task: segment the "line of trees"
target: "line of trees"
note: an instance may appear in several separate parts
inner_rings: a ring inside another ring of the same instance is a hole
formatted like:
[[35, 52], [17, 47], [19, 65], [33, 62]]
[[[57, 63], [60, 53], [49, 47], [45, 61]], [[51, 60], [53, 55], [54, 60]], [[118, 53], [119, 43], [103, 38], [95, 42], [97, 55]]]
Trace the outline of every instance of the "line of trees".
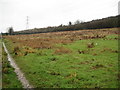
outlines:
[[42, 33], [53, 32], [68, 31], [78, 30], [91, 29], [96, 29], [109, 28], [120, 27], [120, 23], [119, 25], [120, 19], [120, 15], [115, 16], [101, 19], [94, 20], [87, 22], [85, 22], [77, 20], [73, 23], [71, 22], [68, 23], [68, 25], [62, 25], [62, 24], [58, 26], [54, 27], [41, 28], [37, 28], [21, 31], [13, 32], [13, 28], [9, 28], [9, 32], [8, 32], [10, 35], [13, 34], [11, 35], [16, 34], [29, 34]]

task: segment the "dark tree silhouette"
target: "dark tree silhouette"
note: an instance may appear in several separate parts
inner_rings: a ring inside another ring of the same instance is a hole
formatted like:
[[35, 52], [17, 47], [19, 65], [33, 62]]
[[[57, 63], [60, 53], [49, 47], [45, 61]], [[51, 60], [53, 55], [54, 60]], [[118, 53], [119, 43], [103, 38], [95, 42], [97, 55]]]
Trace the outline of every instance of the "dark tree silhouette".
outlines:
[[9, 27], [8, 31], [9, 35], [12, 35], [14, 31], [13, 28], [14, 27]]
[[69, 22], [69, 26], [72, 25], [72, 22]]

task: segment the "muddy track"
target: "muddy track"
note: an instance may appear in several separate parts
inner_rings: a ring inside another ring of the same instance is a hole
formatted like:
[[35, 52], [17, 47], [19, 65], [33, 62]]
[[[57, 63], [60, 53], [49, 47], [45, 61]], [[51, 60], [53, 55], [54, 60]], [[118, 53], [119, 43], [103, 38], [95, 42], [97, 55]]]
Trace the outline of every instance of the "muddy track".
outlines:
[[21, 82], [23, 86], [23, 88], [30, 89], [31, 88], [32, 90], [33, 86], [30, 85], [28, 81], [25, 77], [23, 73], [17, 65], [14, 60], [9, 53], [4, 43], [3, 41], [3, 45], [4, 49], [8, 56], [7, 55], [8, 61], [10, 61], [11, 66], [16, 70], [14, 71], [17, 75], [18, 78]]

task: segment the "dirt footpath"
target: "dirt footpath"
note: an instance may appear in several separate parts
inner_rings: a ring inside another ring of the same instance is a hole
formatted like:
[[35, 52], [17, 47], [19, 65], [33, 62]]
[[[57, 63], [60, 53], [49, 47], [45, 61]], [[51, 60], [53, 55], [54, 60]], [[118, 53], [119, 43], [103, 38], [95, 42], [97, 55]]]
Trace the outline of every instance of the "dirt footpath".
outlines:
[[8, 56], [8, 61], [10, 61], [11, 66], [15, 69], [15, 73], [16, 73], [18, 78], [21, 82], [23, 86], [23, 88], [27, 88], [25, 89], [29, 88], [33, 88], [33, 86], [31, 86], [27, 80], [24, 75], [21, 71], [19, 67], [17, 65], [14, 60], [9, 53], [4, 43], [3, 44], [4, 49]]

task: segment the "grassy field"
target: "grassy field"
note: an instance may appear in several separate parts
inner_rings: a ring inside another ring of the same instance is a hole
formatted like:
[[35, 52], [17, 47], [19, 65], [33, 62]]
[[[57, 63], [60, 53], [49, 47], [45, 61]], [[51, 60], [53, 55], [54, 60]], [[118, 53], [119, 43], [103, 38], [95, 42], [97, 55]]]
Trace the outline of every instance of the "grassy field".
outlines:
[[6, 36], [5, 35], [4, 40], [9, 50], [14, 58], [15, 58], [16, 62], [21, 69], [25, 74], [26, 77], [33, 86], [39, 88], [37, 87], [48, 88], [117, 88], [118, 86], [118, 33], [117, 29], [102, 29], [100, 30], [93, 30], [71, 31], [61, 32], [49, 33], [45, 33], [29, 35], [22, 35]]
[[0, 90], [2, 87], [2, 43], [0, 38]]
[[4, 50], [3, 48], [2, 51], [2, 88], [22, 88], [22, 85], [18, 79], [15, 73], [13, 68], [11, 66], [8, 60], [7, 59], [7, 55]]

